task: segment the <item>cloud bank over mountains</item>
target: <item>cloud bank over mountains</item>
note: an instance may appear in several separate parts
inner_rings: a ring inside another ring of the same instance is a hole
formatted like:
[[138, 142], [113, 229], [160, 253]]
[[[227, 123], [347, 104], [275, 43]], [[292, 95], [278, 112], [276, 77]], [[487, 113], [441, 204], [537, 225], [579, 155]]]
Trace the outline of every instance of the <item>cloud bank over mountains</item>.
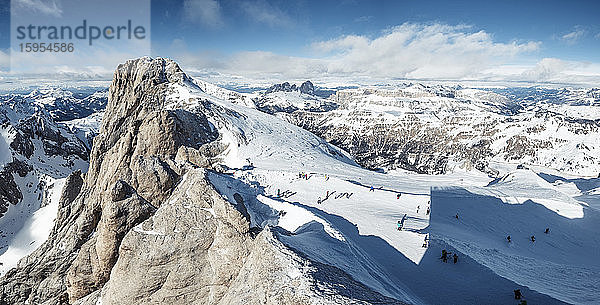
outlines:
[[[569, 84], [587, 86], [597, 86], [600, 78], [600, 64], [596, 63], [564, 60], [559, 58], [540, 58], [539, 50], [544, 47], [542, 42], [530, 40], [497, 41], [493, 34], [467, 25], [450, 25], [442, 23], [405, 23], [385, 30], [373, 35], [342, 35], [329, 40], [315, 41], [305, 46], [300, 55], [293, 56], [272, 51], [267, 47], [257, 50], [244, 50], [226, 53], [199, 51], [188, 47], [184, 39], [177, 38], [173, 40], [171, 47], [153, 51], [153, 55], [174, 58], [190, 71], [215, 78], [220, 82], [237, 81], [248, 83], [300, 79], [309, 79], [325, 83], [348, 82], [376, 82], [401, 79], [422, 80], [517, 82]], [[110, 78], [115, 63], [139, 55], [105, 49], [94, 55], [94, 65], [89, 65], [89, 56], [82, 55], [81, 60], [73, 60], [73, 66], [58, 65], [50, 71], [31, 69], [35, 74], [58, 74], [64, 77]], [[220, 4], [213, 0], [185, 0], [184, 4], [186, 21], [216, 28], [225, 26]], [[272, 9], [267, 2], [256, 1], [255, 5], [240, 5], [242, 11], [257, 22], [272, 27], [293, 26], [293, 21], [282, 11]], [[576, 27], [574, 31], [559, 38], [570, 44], [575, 42], [584, 34]], [[3, 51], [0, 55], [0, 66], [9, 56]], [[20, 61], [18, 52], [13, 52], [13, 63]], [[28, 56], [23, 56], [24, 64], [29, 60]]]
[[[263, 50], [238, 52], [232, 55], [215, 57], [214, 54], [199, 54], [181, 53], [179, 60], [190, 69], [201, 74], [220, 74], [224, 78], [232, 76], [249, 80], [282, 79], [304, 79], [354, 81], [383, 81], [392, 79], [515, 82], [551, 83], [585, 85], [597, 85], [597, 81], [600, 76], [600, 68], [599, 64], [563, 60], [556, 58], [535, 58], [543, 42], [535, 41], [521, 41], [501, 42], [495, 41], [493, 35], [482, 30], [473, 31], [471, 27], [463, 25], [453, 26], [439, 23], [425, 24], [406, 23], [381, 32], [379, 36], [371, 37], [363, 35], [346, 35], [325, 41], [318, 41], [306, 46], [311, 56], [291, 56]], [[523, 63], [523, 57], [528, 58], [528, 62]]]

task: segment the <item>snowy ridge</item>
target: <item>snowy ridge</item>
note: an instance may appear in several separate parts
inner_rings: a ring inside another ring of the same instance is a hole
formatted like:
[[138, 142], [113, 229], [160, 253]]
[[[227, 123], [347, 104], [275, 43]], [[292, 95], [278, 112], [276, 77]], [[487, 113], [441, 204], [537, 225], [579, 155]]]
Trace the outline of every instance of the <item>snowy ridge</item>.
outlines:
[[[539, 304], [592, 304], [599, 293], [597, 282], [600, 269], [595, 267], [591, 256], [578, 260], [578, 253], [594, 253], [600, 249], [600, 241], [593, 233], [599, 213], [576, 197], [582, 193], [544, 180], [543, 171], [515, 170], [515, 166], [497, 159], [493, 165], [507, 175], [495, 180], [480, 172], [458, 167], [448, 174], [433, 176], [396, 171], [392, 174], [382, 174], [362, 169], [345, 153], [304, 130], [257, 110], [214, 97], [190, 86], [173, 85], [168, 108], [182, 107], [191, 111], [203, 105], [215, 112], [209, 119], [229, 147], [222, 155], [223, 164], [230, 169], [228, 174], [210, 174], [211, 182], [232, 204], [236, 204], [235, 194], [241, 195], [254, 227], [273, 227], [277, 238], [287, 246], [318, 262], [337, 267], [379, 293], [411, 304], [469, 303], [504, 304], [512, 302], [512, 289], [520, 288], [528, 302]], [[452, 112], [462, 111], [465, 117], [485, 109], [500, 117], [505, 109], [506, 100], [458, 103], [445, 97], [428, 96], [429, 105], [442, 108], [428, 113], [432, 122], [440, 122], [436, 116], [441, 114], [453, 119]], [[364, 109], [378, 105], [389, 111], [389, 102], [399, 111], [417, 113], [424, 118], [428, 111], [415, 111], [410, 102], [373, 95], [373, 100], [364, 101]], [[444, 264], [438, 259], [442, 248], [458, 254], [459, 264]], [[403, 231], [396, 230], [396, 222], [406, 214], [407, 220]], [[538, 239], [533, 245], [528, 239], [533, 233]], [[513, 243], [507, 247], [506, 237], [513, 236]], [[422, 247], [426, 236], [430, 239], [428, 247]], [[551, 229], [549, 234], [542, 233], [547, 226]], [[577, 241], [570, 240], [570, 236], [578, 236]], [[460, 94], [473, 96], [473, 91]], [[551, 277], [560, 277], [561, 281], [554, 281]], [[478, 280], [457, 281], [457, 278]], [[342, 107], [339, 111], [353, 111]]]

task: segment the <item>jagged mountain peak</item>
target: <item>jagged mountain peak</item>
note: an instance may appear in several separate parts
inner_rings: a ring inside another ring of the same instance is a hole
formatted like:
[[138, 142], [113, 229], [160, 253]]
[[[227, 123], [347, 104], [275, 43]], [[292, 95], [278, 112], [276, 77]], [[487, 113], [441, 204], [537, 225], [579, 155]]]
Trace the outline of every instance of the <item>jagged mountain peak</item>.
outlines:
[[297, 91], [301, 93], [310, 95], [314, 95], [315, 91], [315, 88], [313, 84], [309, 79], [298, 86], [295, 84], [290, 84], [289, 82], [285, 82], [280, 84], [276, 84], [270, 87], [266, 90], [264, 94], [267, 94], [277, 92], [290, 92]]
[[[341, 270], [329, 267], [329, 273], [338, 275], [340, 284], [316, 277], [297, 267], [311, 265], [311, 261], [286, 248], [268, 229], [257, 235], [260, 229], [250, 232], [250, 213], [256, 217], [272, 217], [271, 209], [250, 211], [250, 203], [237, 193], [233, 202], [218, 192], [203, 168], [211, 168], [218, 158], [232, 158], [234, 163], [244, 159], [236, 149], [259, 154], [257, 147], [247, 149], [243, 147], [253, 137], [255, 145], [273, 145], [272, 131], [283, 135], [284, 130], [293, 130], [299, 134], [296, 143], [322, 159], [334, 156], [349, 162], [343, 154], [311, 134], [291, 125], [286, 125], [261, 112], [225, 102], [194, 88], [185, 73], [174, 62], [164, 59], [139, 58], [119, 66], [109, 91], [109, 99], [100, 133], [94, 140], [88, 173], [75, 173], [66, 181], [55, 225], [48, 240], [0, 282], [0, 303], [95, 304], [97, 300], [110, 304], [188, 303], [211, 299], [226, 304], [235, 304], [241, 290], [246, 290], [248, 277], [256, 278], [249, 299], [259, 303], [263, 296], [276, 294], [283, 297], [268, 304], [294, 304], [334, 298], [338, 301], [325, 303], [356, 303], [354, 295], [314, 289], [308, 282], [316, 282], [321, 287], [351, 286], [361, 290], [360, 295], [381, 302], [401, 304], [352, 279]], [[196, 107], [171, 108], [164, 105], [166, 98], [197, 101]], [[290, 271], [294, 281], [304, 283], [292, 290], [280, 286], [290, 282]], [[186, 293], [173, 288], [183, 281], [191, 287]], [[161, 273], [149, 278], [147, 270], [155, 270]], [[261, 279], [261, 274], [268, 274], [273, 278]], [[152, 241], [147, 239], [154, 236], [160, 237]]]

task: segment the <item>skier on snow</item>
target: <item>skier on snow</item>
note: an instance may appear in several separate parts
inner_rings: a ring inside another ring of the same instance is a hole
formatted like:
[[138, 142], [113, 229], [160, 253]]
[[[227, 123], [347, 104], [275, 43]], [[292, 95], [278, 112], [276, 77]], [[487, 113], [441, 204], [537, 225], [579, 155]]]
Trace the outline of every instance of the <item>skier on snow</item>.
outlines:
[[546, 228], [544, 232], [546, 234], [550, 233], [549, 232], [549, 228]]
[[442, 249], [442, 254], [441, 258], [443, 262], [447, 262], [447, 258], [448, 252], [444, 249], [443, 251]]
[[454, 264], [456, 264], [458, 259], [458, 257], [455, 252], [453, 255], [453, 260]]
[[517, 299], [521, 299], [522, 297], [522, 295], [520, 289], [516, 289], [515, 291], [514, 289], [514, 298]]
[[405, 219], [406, 221], [407, 214], [403, 214], [405, 215], [402, 217], [401, 221], [398, 222], [398, 230], [401, 231], [404, 225]]
[[430, 207], [428, 206], [427, 208], [426, 215], [429, 215], [430, 213]]
[[511, 238], [509, 234], [507, 237], [508, 242], [510, 243], [511, 242]]
[[531, 241], [534, 242], [535, 242], [535, 237], [533, 234], [531, 237]]

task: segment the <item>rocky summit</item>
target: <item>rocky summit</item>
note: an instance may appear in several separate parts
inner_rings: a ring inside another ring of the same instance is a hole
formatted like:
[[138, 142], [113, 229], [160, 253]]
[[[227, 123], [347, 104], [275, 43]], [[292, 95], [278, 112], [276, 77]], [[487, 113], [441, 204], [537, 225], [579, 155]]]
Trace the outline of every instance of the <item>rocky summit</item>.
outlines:
[[[172, 96], [181, 89], [203, 92], [173, 61], [161, 58], [151, 59], [146, 57], [121, 64], [116, 70], [108, 94], [108, 102], [99, 132], [93, 142], [87, 172], [76, 171], [67, 178], [58, 205], [58, 214], [48, 239], [30, 255], [24, 258], [0, 280], [0, 304], [278, 304], [403, 303], [379, 293], [359, 282], [337, 267], [317, 262], [281, 242], [269, 226], [252, 225], [247, 202], [239, 193], [230, 201], [216, 190], [208, 177], [227, 170], [219, 162], [222, 152], [234, 149], [228, 141], [229, 133], [225, 128], [231, 118], [244, 119], [244, 114], [220, 107], [209, 100], [196, 97]], [[2, 197], [11, 202], [20, 199], [9, 192]]]

